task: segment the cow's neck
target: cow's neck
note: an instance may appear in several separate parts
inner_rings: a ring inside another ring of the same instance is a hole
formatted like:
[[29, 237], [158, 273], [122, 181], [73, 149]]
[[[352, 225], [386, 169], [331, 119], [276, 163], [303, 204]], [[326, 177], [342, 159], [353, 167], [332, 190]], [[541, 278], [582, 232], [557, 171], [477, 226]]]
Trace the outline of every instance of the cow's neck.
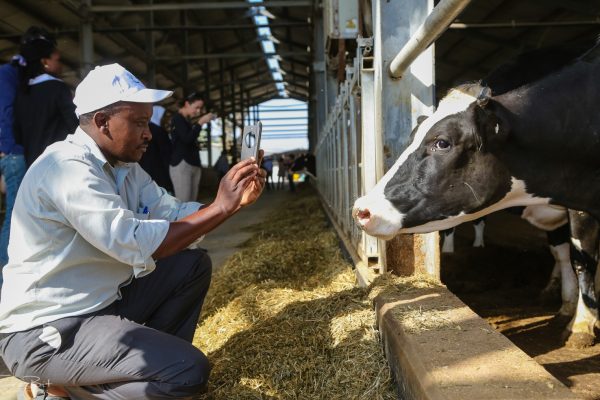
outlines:
[[600, 74], [600, 68], [597, 63], [578, 63], [571, 68], [527, 87], [516, 90], [495, 98], [494, 111], [510, 128], [505, 145], [493, 150], [515, 177], [524, 181], [527, 187], [527, 191], [541, 197], [549, 197], [554, 202], [575, 209], [588, 211], [600, 218], [600, 114], [597, 110], [600, 93], [600, 85], [597, 78]]

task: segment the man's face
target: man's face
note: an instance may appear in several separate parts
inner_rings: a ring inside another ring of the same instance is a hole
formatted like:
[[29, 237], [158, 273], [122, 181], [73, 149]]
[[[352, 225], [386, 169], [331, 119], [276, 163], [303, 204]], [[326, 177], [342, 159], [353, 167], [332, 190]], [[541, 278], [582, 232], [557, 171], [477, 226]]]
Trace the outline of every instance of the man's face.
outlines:
[[108, 120], [108, 135], [102, 149], [108, 156], [114, 160], [125, 162], [138, 162], [145, 152], [152, 137], [149, 127], [149, 122], [152, 115], [152, 104], [148, 103], [123, 103], [115, 114], [111, 115]]

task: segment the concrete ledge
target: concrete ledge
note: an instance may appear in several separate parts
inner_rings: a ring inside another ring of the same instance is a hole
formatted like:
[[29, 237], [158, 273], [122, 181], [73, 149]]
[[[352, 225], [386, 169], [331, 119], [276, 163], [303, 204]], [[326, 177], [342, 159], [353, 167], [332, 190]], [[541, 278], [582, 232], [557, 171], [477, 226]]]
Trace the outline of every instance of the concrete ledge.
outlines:
[[377, 322], [387, 358], [398, 385], [399, 399], [446, 399], [450, 400], [477, 399], [545, 399], [578, 399], [571, 391], [502, 335], [496, 331], [444, 287], [386, 290], [373, 299], [377, 314]]

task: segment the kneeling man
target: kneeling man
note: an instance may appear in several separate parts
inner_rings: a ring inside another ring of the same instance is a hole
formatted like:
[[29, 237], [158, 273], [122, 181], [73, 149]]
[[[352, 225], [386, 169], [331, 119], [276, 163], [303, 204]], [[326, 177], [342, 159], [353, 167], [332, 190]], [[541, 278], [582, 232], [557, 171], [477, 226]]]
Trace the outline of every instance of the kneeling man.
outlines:
[[211, 262], [205, 252], [197, 247], [197, 241], [241, 208], [254, 202], [263, 190], [265, 178], [254, 159], [238, 162], [222, 180], [214, 202], [207, 205], [179, 201], [157, 185], [138, 164], [152, 137], [149, 128], [153, 104], [171, 95], [170, 91], [149, 89], [119, 64], [96, 67], [77, 87], [74, 101], [80, 124], [75, 133], [47, 148], [28, 170], [19, 190], [13, 212], [9, 249], [9, 263], [3, 269], [4, 277], [0, 305], [0, 354], [13, 375], [29, 383], [24, 389], [25, 398], [70, 397], [77, 399], [146, 399], [187, 398], [202, 391], [209, 377], [209, 364], [204, 354], [191, 344], [200, 312], [211, 279]]

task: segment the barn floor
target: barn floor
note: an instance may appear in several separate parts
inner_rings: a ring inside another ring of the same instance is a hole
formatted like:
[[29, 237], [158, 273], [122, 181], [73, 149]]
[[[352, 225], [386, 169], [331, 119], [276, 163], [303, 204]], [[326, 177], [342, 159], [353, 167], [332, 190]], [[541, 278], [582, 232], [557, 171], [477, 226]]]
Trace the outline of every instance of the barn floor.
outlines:
[[471, 248], [473, 229], [469, 223], [458, 228], [455, 243], [455, 253], [442, 255], [442, 281], [464, 302], [569, 388], [578, 396], [585, 399], [600, 399], [600, 344], [584, 350], [567, 349], [561, 339], [563, 325], [557, 324], [553, 319], [554, 312], [560, 307], [560, 298], [550, 304], [542, 304], [539, 294], [550, 275], [554, 263], [546, 244], [546, 234], [534, 228], [517, 216], [503, 212], [488, 217], [485, 234], [486, 248]]

